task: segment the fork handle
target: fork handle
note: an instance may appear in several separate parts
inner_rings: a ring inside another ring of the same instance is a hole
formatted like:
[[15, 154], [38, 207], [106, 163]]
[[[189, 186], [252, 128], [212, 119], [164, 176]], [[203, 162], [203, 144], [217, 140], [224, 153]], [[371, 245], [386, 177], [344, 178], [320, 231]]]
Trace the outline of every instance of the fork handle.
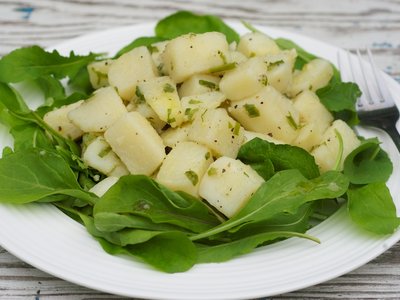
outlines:
[[[400, 133], [398, 132], [396, 127], [395, 124], [390, 124], [390, 126], [384, 126], [387, 128], [383, 128], [390, 136], [391, 137], [399, 152], [400, 152]], [[383, 125], [382, 127], [384, 127]]]

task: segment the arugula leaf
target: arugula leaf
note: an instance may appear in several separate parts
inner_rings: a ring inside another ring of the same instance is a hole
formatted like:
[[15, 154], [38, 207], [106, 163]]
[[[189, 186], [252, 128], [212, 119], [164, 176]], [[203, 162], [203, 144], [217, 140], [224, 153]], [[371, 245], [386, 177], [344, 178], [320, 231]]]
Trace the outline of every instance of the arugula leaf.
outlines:
[[51, 151], [40, 149], [30, 149], [27, 151], [22, 151], [9, 154], [0, 160], [0, 202], [21, 204], [41, 200], [48, 196], [60, 194], [77, 197], [90, 203], [95, 201], [92, 195], [86, 192], [81, 189], [71, 168], [61, 156]]
[[348, 211], [352, 220], [362, 228], [377, 234], [391, 234], [397, 229], [400, 224], [400, 218], [397, 217], [396, 212], [396, 208], [391, 197], [390, 192], [385, 183], [377, 182], [378, 183], [373, 183], [360, 187], [352, 187], [347, 191], [348, 199]]
[[366, 184], [376, 182], [386, 182], [389, 178], [393, 170], [393, 165], [386, 152], [381, 149], [379, 140], [376, 138], [370, 138], [372, 139], [363, 140], [360, 146], [351, 152], [346, 158], [344, 162], [344, 173], [349, 179], [352, 184]]
[[271, 171], [271, 164], [272, 162], [274, 172], [288, 169], [298, 169], [306, 178], [310, 179], [319, 176], [319, 170], [313, 157], [308, 152], [301, 148], [288, 145], [277, 145], [261, 139], [259, 138], [255, 138], [241, 146], [237, 157], [245, 163], [250, 165], [266, 180], [270, 178], [273, 174]]
[[156, 36], [165, 39], [171, 39], [187, 33], [203, 33], [213, 31], [224, 33], [229, 43], [234, 41], [238, 42], [240, 38], [238, 34], [218, 17], [211, 15], [198, 15], [188, 11], [179, 11], [166, 17], [158, 22], [155, 29]]
[[98, 55], [93, 53], [83, 56], [75, 55], [72, 51], [68, 57], [62, 56], [55, 50], [51, 52], [48, 52], [38, 46], [30, 46], [32, 47], [20, 48], [15, 50], [1, 58], [0, 63], [0, 82], [13, 83], [36, 79], [42, 76], [51, 75], [58, 79], [61, 79], [67, 77], [73, 78], [78, 72], [90, 62], [94, 60]]
[[342, 119], [351, 125], [354, 125], [358, 123], [358, 119], [356, 110], [355, 105], [357, 100], [361, 95], [361, 91], [356, 83], [348, 82], [335, 82], [327, 85], [327, 86], [316, 91], [316, 93], [320, 99], [321, 103], [331, 112], [335, 113], [335, 117]]

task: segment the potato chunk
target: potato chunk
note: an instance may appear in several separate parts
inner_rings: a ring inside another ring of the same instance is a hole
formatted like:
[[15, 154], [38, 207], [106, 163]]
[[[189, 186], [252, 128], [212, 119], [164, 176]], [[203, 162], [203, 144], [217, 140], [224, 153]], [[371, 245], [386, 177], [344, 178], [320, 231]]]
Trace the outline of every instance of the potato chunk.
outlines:
[[102, 197], [114, 184], [118, 182], [119, 178], [117, 177], [111, 176], [109, 177], [108, 177], [99, 182], [90, 189], [89, 192], [91, 192], [98, 196], [98, 197]]
[[216, 76], [204, 74], [197, 74], [190, 77], [190, 78], [183, 82], [178, 91], [180, 97], [190, 96], [197, 95], [219, 90], [219, 85], [220, 77]]
[[210, 92], [206, 93], [193, 96], [189, 96], [181, 98], [182, 107], [184, 111], [184, 120], [189, 121], [193, 120], [197, 115], [206, 109], [214, 109], [220, 106], [222, 102], [226, 100], [226, 96], [220, 92]]
[[220, 157], [210, 165], [206, 173], [201, 180], [199, 190], [199, 195], [221, 212], [228, 217], [231, 217], [237, 213], [246, 203], [261, 185], [264, 181], [262, 177], [257, 174], [250, 166], [246, 165], [240, 161], [227, 157]]
[[104, 174], [109, 175], [117, 168], [126, 170], [120, 176], [130, 174], [126, 168], [117, 156], [112, 150], [111, 147], [103, 137], [99, 136], [90, 142], [84, 149], [82, 156], [83, 161], [89, 166], [103, 173]]
[[190, 124], [187, 123], [179, 127], [173, 128], [169, 128], [161, 134], [161, 137], [165, 146], [172, 148], [176, 147], [178, 144], [187, 141], [189, 141], [188, 132], [189, 134]]
[[110, 67], [108, 73], [108, 78], [110, 85], [116, 88], [121, 98], [128, 101], [134, 96], [137, 84], [146, 80], [156, 77], [158, 72], [147, 47], [141, 46], [134, 49], [124, 54], [114, 61]]
[[[326, 131], [323, 136], [321, 144], [311, 152], [315, 159], [322, 173], [331, 170], [336, 169], [340, 171], [343, 170], [343, 164], [346, 157], [356, 148], [361, 144], [355, 133], [343, 120], [335, 120], [332, 124]], [[339, 139], [340, 137], [342, 141], [342, 144]]]
[[98, 90], [88, 99], [78, 107], [68, 113], [68, 118], [84, 132], [104, 132], [112, 124], [124, 114], [128, 111], [127, 110], [118, 94], [113, 87], [106, 87]]
[[182, 142], [175, 147], [166, 157], [160, 168], [156, 178], [160, 183], [175, 191], [183, 191], [192, 195], [192, 196], [199, 197], [198, 190], [200, 180], [213, 160], [210, 150], [205, 146], [192, 142]]
[[94, 89], [98, 89], [102, 87], [105, 87], [109, 85], [108, 78], [108, 72], [113, 60], [109, 59], [101, 61], [96, 61], [89, 64], [88, 64], [87, 68], [91, 84]]
[[295, 139], [298, 134], [299, 114], [289, 99], [284, 96], [271, 86], [266, 86], [258, 93], [241, 101], [233, 102], [229, 108], [229, 112], [235, 119], [239, 121], [246, 130], [253, 131], [266, 134], [276, 139], [286, 143], [290, 143]]
[[84, 101], [83, 100], [67, 105], [63, 106], [59, 108], [49, 112], [44, 115], [43, 120], [51, 127], [56, 131], [62, 135], [63, 137], [68, 138], [73, 140], [78, 138], [83, 135], [83, 131], [77, 126], [73, 123], [71, 121], [68, 117], [68, 113], [73, 110], [80, 106]]
[[137, 174], [151, 175], [161, 164], [165, 156], [165, 147], [160, 136], [157, 133], [148, 121], [139, 113], [134, 111], [127, 113], [114, 123], [104, 134], [106, 140], [111, 146], [113, 150], [119, 157], [126, 166], [130, 173]]
[[252, 32], [242, 35], [236, 49], [248, 57], [263, 56], [269, 54], [276, 54], [280, 52], [280, 49], [273, 39], [262, 33], [258, 32]]
[[191, 76], [198, 73], [206, 73], [211, 69], [222, 65], [226, 63], [226, 59], [229, 47], [224, 34], [217, 32], [206, 32], [208, 33], [198, 34], [191, 33], [180, 36], [170, 41], [167, 45], [162, 56], [165, 70], [170, 77], [177, 83], [181, 83]]
[[167, 75], [162, 77], [158, 77], [139, 84], [138, 88], [143, 96], [147, 104], [151, 107], [161, 120], [167, 123], [173, 127], [179, 126], [183, 120], [183, 111], [177, 91], [175, 83]]
[[288, 92], [290, 96], [294, 97], [295, 96], [302, 91], [308, 90], [315, 91], [327, 85], [332, 77], [333, 75], [333, 68], [330, 62], [321, 58], [317, 58], [304, 65], [302, 70], [299, 72], [294, 74], [291, 88]]
[[204, 145], [211, 149], [214, 156], [226, 156], [236, 158], [238, 152], [244, 138], [244, 130], [240, 125], [240, 124], [233, 119], [227, 114], [226, 110], [222, 108], [217, 108], [219, 109], [206, 110], [198, 115], [194, 120], [189, 130], [189, 139]]

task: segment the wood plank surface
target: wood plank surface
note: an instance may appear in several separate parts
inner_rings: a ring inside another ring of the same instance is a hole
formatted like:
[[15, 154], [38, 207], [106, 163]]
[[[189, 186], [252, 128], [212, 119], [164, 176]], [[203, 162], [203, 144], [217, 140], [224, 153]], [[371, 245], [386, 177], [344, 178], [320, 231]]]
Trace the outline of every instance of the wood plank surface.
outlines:
[[[18, 47], [36, 44], [43, 46], [49, 46], [90, 32], [150, 21], [154, 21], [175, 11], [183, 9], [201, 13], [215, 14], [229, 20], [245, 20], [253, 24], [260, 24], [279, 28], [313, 37], [340, 47], [351, 49], [370, 47], [374, 52], [378, 66], [400, 82], [400, 0], [305, 0], [301, 1], [291, 0], [249, 0], [222, 1], [210, 0], [201, 1], [189, 0], [164, 1], [160, 0], [137, 1], [125, 0], [110, 1], [106, 0], [0, 0], [0, 56]], [[400, 244], [397, 244], [382, 255], [366, 265], [348, 274], [319, 285], [294, 292], [270, 298], [271, 299], [400, 299]], [[126, 299], [118, 296], [109, 295], [72, 284], [38, 270], [23, 262], [0, 247], [0, 299], [42, 299], [68, 300], [83, 299]]]

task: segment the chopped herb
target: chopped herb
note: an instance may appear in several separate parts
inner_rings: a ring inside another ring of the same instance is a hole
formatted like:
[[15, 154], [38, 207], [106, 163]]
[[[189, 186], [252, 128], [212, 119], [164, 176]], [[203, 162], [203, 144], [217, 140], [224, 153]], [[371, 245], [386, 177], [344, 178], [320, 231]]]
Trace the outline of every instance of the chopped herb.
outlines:
[[261, 116], [260, 115], [260, 113], [256, 106], [254, 104], [250, 104], [246, 103], [245, 105], [244, 103], [244, 108], [245, 108], [247, 112], [249, 117], [252, 118]]
[[205, 159], [207, 160], [211, 157], [211, 153], [209, 152], [208, 151], [205, 155]]
[[173, 116], [171, 119], [171, 115], [172, 111], [171, 108], [168, 108], [167, 111], [167, 123], [170, 124], [176, 121], [176, 120]]
[[188, 103], [191, 104], [198, 104], [202, 103], [202, 101], [194, 99], [191, 99], [191, 101], [190, 99]]
[[205, 110], [204, 111], [201, 115], [201, 119], [203, 123], [204, 121], [204, 116], [207, 111], [207, 109]]
[[156, 46], [150, 45], [147, 46], [147, 47], [150, 53], [152, 54], [154, 53], [158, 53], [159, 51], [159, 50]]
[[230, 70], [235, 68], [236, 67], [236, 63], [233, 62], [233, 63], [224, 64], [219, 66], [214, 67], [209, 69], [209, 73], [217, 73]]
[[268, 78], [266, 74], [262, 74], [262, 76], [261, 74], [258, 80], [262, 85], [267, 86], [268, 82]]
[[136, 103], [137, 104], [143, 103], [146, 102], [145, 98], [142, 92], [138, 86], [136, 88], [135, 95], [137, 96]]
[[175, 89], [171, 84], [167, 83], [165, 85], [164, 83], [163, 90], [166, 93], [172, 93], [176, 90]]
[[165, 64], [161, 63], [157, 66], [157, 69], [160, 75], [161, 75], [165, 74], [163, 72], [164, 65]]
[[197, 174], [194, 171], [190, 170], [185, 172], [185, 176], [190, 180], [194, 187], [197, 183], [198, 183], [199, 179]]
[[213, 82], [205, 80], [200, 79], [199, 82], [199, 84], [208, 88], [211, 90], [219, 91], [219, 88], [217, 84]]
[[271, 62], [266, 62], [267, 64], [267, 70], [270, 71], [276, 67], [282, 64], [283, 63], [285, 62], [282, 60], [277, 60], [279, 61]]
[[208, 173], [207, 171], [208, 176], [212, 176], [217, 174], [217, 169], [213, 167], [211, 167], [210, 169], [209, 167]]
[[249, 177], [248, 172], [247, 174], [244, 170], [243, 174], [247, 177]]
[[194, 114], [200, 109], [198, 108], [193, 109], [191, 108], [186, 108], [184, 113], [188, 118], [189, 121], [193, 119]]
[[93, 67], [92, 66], [92, 71], [96, 74], [97, 78], [97, 85], [100, 85], [103, 81], [107, 81], [108, 79], [108, 74], [106, 73], [101, 72], [97, 70]]
[[107, 146], [109, 147], [106, 147], [99, 152], [98, 155], [101, 159], [102, 158], [105, 157], [109, 152], [110, 154], [111, 148], [112, 147]]
[[218, 53], [222, 60], [224, 64], [227, 64], [227, 61], [226, 57], [222, 51], [218, 51]]
[[286, 116], [286, 120], [287, 119], [289, 125], [295, 130], [299, 129], [299, 125], [296, 122], [290, 112], [288, 116]]
[[240, 131], [241, 126], [239, 122], [236, 122], [235, 126], [233, 131], [234, 135], [238, 136]]

